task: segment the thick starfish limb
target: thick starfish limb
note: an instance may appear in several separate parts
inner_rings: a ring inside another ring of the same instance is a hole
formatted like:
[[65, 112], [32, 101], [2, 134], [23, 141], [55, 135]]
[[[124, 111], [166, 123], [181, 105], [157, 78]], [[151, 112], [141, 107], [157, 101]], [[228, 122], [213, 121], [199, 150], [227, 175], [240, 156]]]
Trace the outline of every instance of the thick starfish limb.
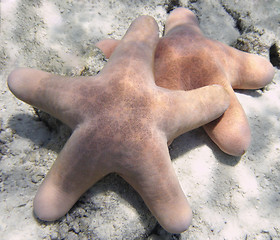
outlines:
[[77, 100], [73, 96], [77, 89], [77, 84], [78, 80], [77, 78], [70, 80], [68, 78], [56, 75], [46, 72], [34, 69], [26, 68], [20, 68], [15, 70], [9, 75], [7, 83], [9, 88], [14, 95], [18, 98], [25, 102], [50, 114], [59, 119], [65, 123], [73, 129], [76, 125], [80, 118], [79, 114], [75, 112], [71, 109]]
[[[100, 149], [99, 150], [100, 145], [97, 139], [92, 139], [91, 136], [93, 134], [92, 129], [88, 129], [88, 127], [81, 126], [74, 131], [57, 158], [47, 175], [42, 184], [41, 184], [35, 197], [33, 206], [35, 215], [42, 220], [49, 221], [53, 221], [60, 218], [65, 215], [85, 191], [86, 191], [99, 180], [109, 173], [110, 165], [105, 161], [100, 161], [101, 157], [99, 153]], [[100, 146], [104, 148], [106, 146]]]
[[[140, 70], [144, 76], [143, 80], [144, 79], [151, 83], [155, 85], [154, 81], [153, 68], [153, 62], [156, 45], [159, 39], [158, 31], [158, 27], [155, 21], [152, 17], [146, 16], [140, 16], [132, 23], [124, 36], [120, 42], [114, 47], [116, 47], [108, 62], [102, 70], [102, 73], [106, 71], [110, 73], [113, 71], [117, 73], [123, 74], [124, 68], [120, 72], [121, 67], [126, 66], [125, 69], [131, 71], [129, 74], [132, 80], [138, 80], [137, 74], [138, 76]], [[141, 69], [139, 69], [139, 65], [141, 65]]]
[[253, 54], [248, 53], [239, 51], [233, 48], [227, 48], [231, 51], [234, 58], [238, 59], [237, 76], [236, 78], [232, 78], [231, 83], [233, 89], [259, 89], [265, 86], [270, 83], [274, 76], [275, 70], [272, 64], [264, 57]]
[[172, 120], [167, 123], [165, 131], [167, 133], [168, 143], [181, 134], [199, 127], [208, 123], [220, 117], [226, 110], [229, 106], [230, 102], [230, 98], [228, 92], [222, 86], [218, 85], [212, 85], [188, 91], [177, 91], [176, 95], [170, 95], [170, 100], [166, 103], [170, 105], [167, 108], [166, 114], [172, 116]]
[[221, 150], [230, 155], [236, 156], [240, 156], [244, 154], [248, 148], [250, 144], [251, 140], [251, 133], [248, 121], [245, 113], [236, 96], [234, 92], [231, 88], [227, 88], [230, 98], [230, 104], [228, 109], [224, 113], [221, 117], [203, 126], [205, 130], [210, 137], [216, 144]]
[[[141, 52], [144, 50], [144, 54], [154, 54], [153, 51], [146, 50], [145, 46], [150, 44], [150, 47], [155, 47], [154, 42], [158, 40], [158, 26], [152, 18], [148, 16], [141, 16], [132, 23], [124, 36], [121, 40], [110, 39], [106, 39], [102, 40], [95, 44], [95, 46], [101, 49], [106, 57], [111, 59], [109, 60], [112, 61], [111, 56], [115, 50], [121, 42], [125, 42], [127, 44], [122, 45], [125, 51], [129, 50], [132, 54], [129, 43], [130, 41], [133, 45], [137, 40], [138, 44], [138, 48], [133, 49]], [[139, 26], [140, 21], [143, 26]], [[141, 41], [143, 44], [143, 46], [140, 45]], [[146, 37], [149, 36], [149, 38]], [[150, 66], [150, 61], [149, 64]]]
[[[161, 136], [154, 139], [150, 139], [151, 143], [147, 145], [145, 153], [142, 153], [139, 160], [139, 168], [135, 168], [130, 171], [124, 171], [119, 174], [136, 189], [160, 224], [169, 232], [174, 233], [180, 233], [186, 230], [190, 225], [192, 218], [192, 212], [188, 202], [182, 190], [171, 163], [165, 137]], [[140, 167], [140, 162], [144, 163]]]
[[101, 40], [94, 45], [99, 48], [103, 53], [108, 60], [112, 54], [117, 46], [118, 46], [121, 40], [109, 39], [103, 39]]
[[192, 29], [192, 34], [199, 35], [203, 35], [202, 32], [199, 27], [199, 23], [194, 13], [184, 8], [177, 8], [172, 11], [172, 12], [168, 17], [165, 26], [165, 31], [164, 35], [167, 35], [172, 34], [172, 30], [181, 26], [187, 27], [188, 29]]

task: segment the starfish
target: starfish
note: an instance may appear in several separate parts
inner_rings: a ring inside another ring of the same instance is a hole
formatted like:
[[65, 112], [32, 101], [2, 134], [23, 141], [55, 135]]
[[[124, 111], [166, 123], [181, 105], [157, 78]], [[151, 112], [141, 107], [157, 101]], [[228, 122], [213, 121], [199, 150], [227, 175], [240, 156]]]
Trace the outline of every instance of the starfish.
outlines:
[[[166, 88], [174, 90], [189, 90], [199, 88], [207, 85], [218, 84], [224, 86], [230, 96], [230, 106], [221, 117], [203, 126], [205, 130], [210, 137], [225, 153], [236, 156], [244, 154], [249, 146], [251, 138], [250, 127], [245, 113], [235, 94], [233, 89], [258, 89], [263, 87], [273, 80], [274, 73], [274, 69], [270, 62], [263, 57], [253, 54], [242, 52], [217, 41], [206, 38], [200, 29], [198, 21], [195, 15], [190, 11], [184, 8], [177, 8], [171, 12], [167, 20], [165, 28], [165, 34], [160, 40], [157, 46], [155, 56], [155, 80], [157, 85]], [[108, 58], [118, 44], [118, 40], [110, 39], [100, 41], [96, 44], [104, 53]]]
[[127, 32], [114, 51], [108, 62], [98, 75], [90, 77], [64, 77], [34, 69], [22, 68], [14, 70], [8, 77], [8, 86], [14, 95], [25, 102], [49, 113], [71, 127], [73, 131], [71, 135], [39, 188], [34, 200], [34, 213], [40, 219], [47, 221], [52, 221], [64, 216], [80, 197], [84, 193], [95, 183], [109, 173], [114, 172], [118, 174], [134, 187], [161, 225], [169, 232], [178, 233], [187, 229], [190, 224], [192, 216], [191, 210], [187, 200], [181, 188], [170, 160], [167, 143], [184, 132], [196, 128], [221, 116], [229, 105], [229, 96], [224, 88], [218, 85], [208, 86], [191, 91], [171, 90], [159, 87], [155, 84], [153, 67], [155, 49], [159, 39], [158, 34], [158, 27], [154, 19], [148, 16], [142, 16], [133, 21]]

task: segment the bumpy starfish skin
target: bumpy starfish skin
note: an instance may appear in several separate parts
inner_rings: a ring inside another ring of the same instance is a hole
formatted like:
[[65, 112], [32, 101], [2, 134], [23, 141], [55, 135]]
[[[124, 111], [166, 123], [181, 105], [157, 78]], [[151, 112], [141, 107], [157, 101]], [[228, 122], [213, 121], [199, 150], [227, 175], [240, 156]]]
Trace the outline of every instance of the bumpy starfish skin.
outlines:
[[[204, 128], [213, 141], [225, 152], [231, 155], [240, 156], [246, 151], [250, 143], [251, 136], [250, 129], [245, 113], [236, 96], [233, 89], [257, 89], [263, 87], [271, 81], [274, 75], [274, 71], [273, 67], [268, 60], [257, 55], [245, 53], [237, 50], [217, 41], [211, 40], [203, 36], [195, 16], [191, 11], [183, 8], [176, 8], [170, 15], [166, 23], [165, 32], [165, 36], [161, 38], [156, 49], [155, 58], [155, 77], [157, 85], [166, 88], [176, 90], [189, 90], [212, 84], [219, 84], [225, 87], [230, 95], [230, 106], [222, 117], [204, 126]], [[117, 45], [117, 40], [107, 40], [99, 41], [96, 45], [108, 56], [112, 53]]]
[[191, 221], [191, 210], [178, 181], [171, 163], [167, 146], [167, 142], [187, 131], [196, 128], [221, 116], [229, 105], [229, 96], [223, 87], [216, 85], [206, 87], [191, 91], [174, 91], [155, 86], [153, 67], [155, 49], [158, 42], [158, 28], [153, 18], [146, 16], [142, 16], [135, 20], [101, 72], [93, 77], [63, 77], [32, 69], [18, 69], [12, 72], [8, 79], [8, 85], [10, 89], [18, 98], [51, 114], [71, 127], [73, 132], [40, 187], [34, 200], [34, 211], [38, 218], [48, 221], [56, 220], [66, 214], [83, 193], [100, 179], [109, 173], [116, 172], [136, 189], [159, 222], [167, 231], [178, 233], [187, 229]]

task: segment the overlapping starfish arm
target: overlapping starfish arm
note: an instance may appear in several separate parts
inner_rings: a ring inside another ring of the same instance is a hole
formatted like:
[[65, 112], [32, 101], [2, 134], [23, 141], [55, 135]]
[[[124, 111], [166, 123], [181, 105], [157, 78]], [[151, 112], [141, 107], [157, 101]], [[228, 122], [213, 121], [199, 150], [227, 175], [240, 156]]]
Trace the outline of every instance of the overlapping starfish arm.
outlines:
[[188, 131], [192, 130], [210, 122], [220, 117], [229, 106], [230, 102], [230, 98], [228, 93], [222, 86], [218, 85], [212, 85], [188, 91], [176, 91], [176, 94], [170, 94], [174, 91], [169, 92], [168, 97], [165, 98], [170, 100], [166, 101], [167, 109], [165, 110], [166, 118], [167, 120], [169, 115], [173, 118], [169, 121], [163, 121], [161, 126], [164, 126], [164, 132], [166, 132], [168, 141], [170, 143], [177, 137], [182, 134]]
[[121, 40], [111, 39], [105, 39], [101, 40], [94, 45], [97, 47], [101, 50], [102, 50], [102, 51], [105, 56], [105, 57], [109, 59], [112, 54], [117, 46], [119, 45], [120, 41]]
[[[225, 91], [221, 87], [213, 86], [188, 92], [180, 91], [173, 91], [156, 86], [153, 73], [154, 54], [158, 40], [158, 27], [152, 17], [142, 16], [135, 20], [101, 72], [96, 77], [81, 77], [73, 78], [61, 77], [40, 71], [29, 69], [21, 69], [14, 72], [9, 76], [8, 84], [12, 92], [21, 99], [54, 115], [73, 128], [73, 132], [39, 189], [34, 200], [34, 212], [40, 219], [50, 221], [62, 217], [74, 204], [83, 193], [97, 181], [108, 173], [115, 172], [121, 175], [125, 179], [138, 191], [164, 228], [172, 232], [181, 232], [187, 229], [191, 220], [191, 211], [172, 167], [168, 153], [167, 142], [176, 135], [212, 120], [221, 115], [228, 106], [228, 102]], [[191, 101], [193, 105], [189, 109], [185, 101]], [[220, 93], [223, 97], [214, 99], [216, 95]]]

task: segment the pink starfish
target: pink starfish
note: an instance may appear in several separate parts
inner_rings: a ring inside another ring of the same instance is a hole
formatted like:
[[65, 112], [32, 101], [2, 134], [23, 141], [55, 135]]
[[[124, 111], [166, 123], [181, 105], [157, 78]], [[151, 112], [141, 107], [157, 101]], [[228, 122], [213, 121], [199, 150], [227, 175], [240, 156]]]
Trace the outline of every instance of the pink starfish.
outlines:
[[217, 85], [204, 87], [193, 91], [186, 91], [170, 90], [156, 86], [154, 78], [154, 55], [158, 40], [158, 26], [152, 17], [142, 16], [135, 20], [101, 72], [93, 77], [64, 77], [33, 69], [18, 69], [12, 72], [8, 79], [8, 85], [11, 91], [20, 99], [51, 114], [72, 128], [73, 132], [40, 187], [34, 200], [34, 212], [40, 219], [48, 221], [56, 220], [66, 214], [84, 192], [99, 180], [113, 171], [121, 176], [136, 189], [159, 222], [167, 231], [177, 233], [186, 230], [190, 224], [192, 213], [186, 198], [181, 188], [170, 160], [167, 143], [179, 135], [209, 122], [221, 116], [229, 104], [229, 96], [223, 87]]

